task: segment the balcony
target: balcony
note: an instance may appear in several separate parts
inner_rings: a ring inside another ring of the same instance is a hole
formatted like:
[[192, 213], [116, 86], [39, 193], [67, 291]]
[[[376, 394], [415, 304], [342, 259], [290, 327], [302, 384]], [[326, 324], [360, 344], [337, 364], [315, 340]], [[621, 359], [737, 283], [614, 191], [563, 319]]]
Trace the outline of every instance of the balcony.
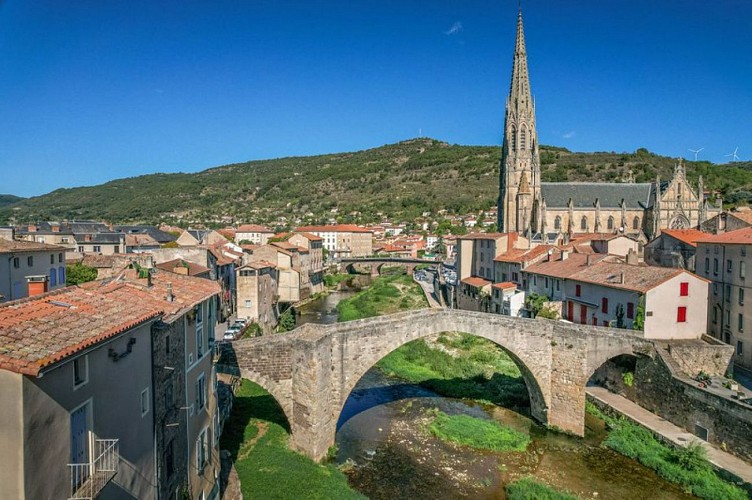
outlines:
[[119, 454], [119, 439], [96, 439], [90, 432], [91, 454], [89, 463], [68, 464], [70, 475], [70, 491], [69, 500], [94, 500], [101, 491], [118, 472], [120, 459]]

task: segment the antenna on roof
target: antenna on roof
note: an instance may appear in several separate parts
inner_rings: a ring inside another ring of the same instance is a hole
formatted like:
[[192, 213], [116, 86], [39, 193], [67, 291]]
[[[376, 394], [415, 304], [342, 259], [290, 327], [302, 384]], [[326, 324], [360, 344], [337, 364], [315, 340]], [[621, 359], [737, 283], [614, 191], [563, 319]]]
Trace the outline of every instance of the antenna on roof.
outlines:
[[690, 149], [687, 150], [691, 152], [694, 154], [694, 161], [698, 161], [698, 153], [704, 150], [704, 148], [701, 148], [696, 150]]
[[739, 150], [738, 145], [733, 152], [734, 153], [727, 154], [723, 156], [729, 157], [733, 157], [731, 161], [732, 162], [737, 162], [739, 161], [739, 157], [737, 156], [738, 148]]

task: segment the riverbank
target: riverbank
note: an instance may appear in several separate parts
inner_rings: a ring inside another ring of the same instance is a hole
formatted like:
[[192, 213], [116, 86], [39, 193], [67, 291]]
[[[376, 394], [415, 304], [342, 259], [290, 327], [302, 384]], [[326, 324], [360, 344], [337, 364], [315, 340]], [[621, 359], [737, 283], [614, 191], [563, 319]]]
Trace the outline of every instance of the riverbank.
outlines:
[[369, 287], [352, 297], [341, 301], [337, 306], [339, 314], [339, 321], [344, 322], [403, 311], [427, 307], [428, 304], [421, 287], [413, 281], [412, 277], [404, 274], [393, 274], [376, 278]]
[[282, 410], [272, 396], [254, 383], [244, 380], [236, 391], [232, 414], [225, 426], [220, 442], [220, 449], [229, 451], [240, 481], [240, 487], [244, 499], [316, 499], [327, 500], [332, 498], [343, 499], [361, 499], [365, 497], [348, 486], [347, 477], [334, 466], [319, 464], [300, 454], [289, 449], [289, 425]]

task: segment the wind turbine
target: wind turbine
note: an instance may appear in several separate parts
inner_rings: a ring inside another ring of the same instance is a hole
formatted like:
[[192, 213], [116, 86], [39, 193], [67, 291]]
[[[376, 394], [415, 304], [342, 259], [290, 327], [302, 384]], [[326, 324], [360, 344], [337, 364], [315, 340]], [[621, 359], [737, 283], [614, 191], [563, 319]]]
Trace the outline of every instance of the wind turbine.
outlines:
[[692, 152], [694, 155], [694, 161], [697, 161], [698, 159], [698, 153], [704, 150], [704, 148], [697, 149], [699, 150], [688, 149], [688, 151]]
[[738, 145], [732, 153], [724, 155], [727, 157], [733, 157], [731, 161], [732, 162], [737, 162], [741, 159], [737, 156], [738, 148], [739, 150]]

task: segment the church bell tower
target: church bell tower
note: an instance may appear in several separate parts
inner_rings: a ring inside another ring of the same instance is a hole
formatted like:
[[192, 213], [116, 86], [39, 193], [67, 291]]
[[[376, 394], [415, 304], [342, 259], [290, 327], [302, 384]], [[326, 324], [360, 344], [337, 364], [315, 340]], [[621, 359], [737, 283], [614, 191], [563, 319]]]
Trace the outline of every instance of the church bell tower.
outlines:
[[537, 220], [535, 215], [541, 211], [531, 204], [540, 202], [540, 164], [538, 142], [535, 121], [535, 105], [532, 99], [529, 80], [522, 14], [520, 9], [518, 16], [517, 30], [510, 92], [507, 98], [500, 170], [500, 189], [498, 201], [498, 229], [503, 232], [517, 232], [530, 236], [540, 231], [541, 221]]

